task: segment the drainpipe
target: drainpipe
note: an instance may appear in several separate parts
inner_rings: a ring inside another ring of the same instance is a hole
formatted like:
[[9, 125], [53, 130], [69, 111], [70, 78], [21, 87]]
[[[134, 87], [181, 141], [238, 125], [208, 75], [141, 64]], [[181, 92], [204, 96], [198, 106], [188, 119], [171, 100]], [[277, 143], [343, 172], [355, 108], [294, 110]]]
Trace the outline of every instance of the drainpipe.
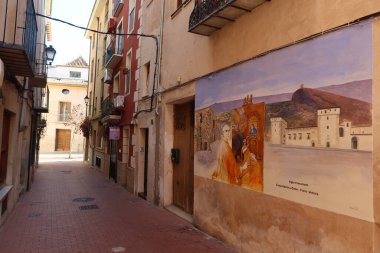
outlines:
[[[95, 106], [96, 89], [97, 77], [97, 67], [98, 45], [99, 33], [96, 33], [96, 43], [95, 47], [96, 47], [95, 55], [94, 68], [95, 66], [94, 77], [94, 91], [92, 104], [93, 104], [92, 110], [94, 111]], [[95, 17], [97, 18], [97, 31], [99, 31], [99, 17]], [[95, 112], [96, 114], [96, 109]]]
[[[160, 161], [159, 157], [160, 149], [157, 145], [159, 145], [160, 137], [160, 117], [158, 109], [159, 101], [159, 97], [156, 97], [156, 107], [155, 111], [156, 115], [156, 123], [155, 121], [156, 129], [156, 139], [155, 160], [156, 168], [155, 175], [155, 179], [154, 199], [155, 205], [159, 205], [160, 203], [160, 192], [164, 193], [159, 184]], [[160, 23], [159, 46], [157, 49], [159, 51], [158, 54], [159, 56], [157, 70], [158, 70], [156, 84], [152, 85], [156, 85], [158, 93], [161, 91], [161, 70], [162, 52], [163, 36], [164, 20], [164, 16], [165, 0], [161, 0]]]

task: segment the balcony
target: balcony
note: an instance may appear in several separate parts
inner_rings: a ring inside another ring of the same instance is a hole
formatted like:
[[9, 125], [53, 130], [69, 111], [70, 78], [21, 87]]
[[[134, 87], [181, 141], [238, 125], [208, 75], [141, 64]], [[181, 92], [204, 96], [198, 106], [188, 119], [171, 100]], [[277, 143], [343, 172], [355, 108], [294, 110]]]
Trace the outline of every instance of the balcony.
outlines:
[[116, 67], [116, 66], [121, 60], [123, 56], [122, 55], [123, 43], [119, 43], [117, 49], [116, 49], [111, 45], [107, 48], [106, 57], [106, 61], [105, 59], [106, 65], [104, 66], [108, 69], [112, 69]]
[[7, 70], [12, 76], [19, 76], [34, 77], [36, 54], [37, 32], [38, 31], [33, 0], [22, 1], [4, 0], [0, 0], [0, 57], [4, 63]]
[[49, 111], [49, 90], [47, 86], [44, 88], [33, 88], [34, 101], [33, 104], [33, 110], [39, 113], [48, 113]]
[[[101, 113], [102, 123], [110, 125], [114, 125], [120, 122], [121, 118], [121, 113], [124, 108], [124, 96], [117, 96], [113, 98], [109, 96], [105, 99], [104, 99], [101, 105]], [[122, 99], [120, 98], [123, 97]]]
[[118, 16], [122, 9], [124, 5], [124, 1], [122, 0], [115, 0], [113, 12], [113, 16]]
[[30, 83], [31, 87], [37, 87], [42, 88], [46, 87], [47, 81], [47, 59], [45, 49], [45, 45], [43, 44], [37, 44], [39, 45], [38, 52], [38, 56], [39, 55], [41, 59], [37, 59], [35, 67], [34, 75], [35, 76], [30, 79]]
[[220, 29], [239, 18], [240, 16], [250, 12], [255, 8], [259, 6], [265, 2], [271, 0], [196, 0], [194, 9], [191, 14], [189, 22], [189, 32], [207, 36]]

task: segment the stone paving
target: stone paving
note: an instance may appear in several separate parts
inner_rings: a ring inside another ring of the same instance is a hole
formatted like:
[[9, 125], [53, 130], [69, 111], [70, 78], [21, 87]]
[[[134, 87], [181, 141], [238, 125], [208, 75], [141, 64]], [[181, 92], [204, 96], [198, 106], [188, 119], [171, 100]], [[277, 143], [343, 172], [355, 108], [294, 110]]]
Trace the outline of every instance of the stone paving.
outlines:
[[0, 229], [0, 253], [67, 253], [92, 252], [96, 253], [113, 252], [144, 253], [185, 253], [190, 252], [203, 253], [230, 253], [235, 252], [215, 239], [199, 231], [189, 223], [163, 209], [153, 206], [147, 202], [129, 193], [123, 188], [112, 183], [100, 173], [81, 162], [57, 162], [41, 164], [36, 173], [35, 181], [30, 192], [23, 195], [7, 220]]

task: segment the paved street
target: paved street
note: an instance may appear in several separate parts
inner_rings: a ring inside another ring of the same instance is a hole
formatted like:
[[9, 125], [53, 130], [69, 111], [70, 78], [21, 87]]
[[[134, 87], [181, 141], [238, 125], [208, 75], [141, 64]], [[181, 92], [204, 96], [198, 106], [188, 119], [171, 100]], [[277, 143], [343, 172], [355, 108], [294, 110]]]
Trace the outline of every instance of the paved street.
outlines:
[[125, 189], [114, 184], [95, 170], [88, 167], [81, 162], [67, 162], [42, 163], [36, 173], [35, 181], [30, 192], [23, 195], [20, 199], [16, 207], [0, 230], [0, 253], [63, 253], [92, 252], [96, 253], [113, 252], [144, 253], [184, 253], [189, 252], [204, 253], [214, 253], [234, 252], [213, 238], [199, 231], [190, 224], [165, 210], [152, 206], [147, 202], [128, 193]]
[[62, 162], [66, 162], [83, 161], [83, 153], [72, 153], [71, 155], [67, 152], [54, 152], [50, 153], [40, 153], [39, 156], [39, 163], [45, 163]]

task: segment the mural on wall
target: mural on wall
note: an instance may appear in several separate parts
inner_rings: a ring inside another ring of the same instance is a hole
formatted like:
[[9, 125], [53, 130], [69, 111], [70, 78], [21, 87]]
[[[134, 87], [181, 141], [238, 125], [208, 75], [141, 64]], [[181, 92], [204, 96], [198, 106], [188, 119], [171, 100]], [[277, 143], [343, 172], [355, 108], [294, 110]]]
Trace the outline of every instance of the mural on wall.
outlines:
[[372, 34], [370, 22], [365, 22], [336, 31], [306, 42], [277, 51], [204, 78], [197, 82], [195, 124], [195, 175], [250, 189], [286, 199], [367, 220], [372, 219], [372, 89]]

